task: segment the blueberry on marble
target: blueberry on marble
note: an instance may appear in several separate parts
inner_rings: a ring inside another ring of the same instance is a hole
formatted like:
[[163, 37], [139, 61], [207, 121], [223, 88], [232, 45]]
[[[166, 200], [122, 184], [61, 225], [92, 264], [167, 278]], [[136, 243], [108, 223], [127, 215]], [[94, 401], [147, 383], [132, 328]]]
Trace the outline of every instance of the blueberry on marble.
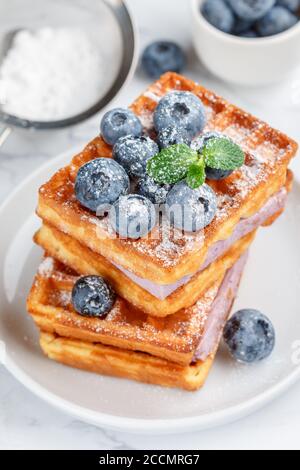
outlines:
[[206, 113], [205, 108], [201, 100], [195, 95], [189, 92], [175, 91], [167, 94], [161, 99], [154, 113], [154, 124], [155, 128], [158, 133], [162, 132], [166, 127], [180, 127], [185, 129], [189, 133], [190, 138], [194, 138], [197, 134], [201, 132], [205, 126], [206, 122]]
[[204, 17], [207, 21], [221, 31], [226, 33], [230, 33], [234, 26], [234, 15], [232, 11], [227, 4], [225, 0], [206, 0], [203, 4], [201, 10]]
[[277, 0], [277, 5], [286, 8], [292, 12], [295, 13], [299, 11], [300, 9], [300, 0]]
[[257, 22], [257, 31], [262, 37], [275, 35], [283, 32], [289, 29], [295, 25], [299, 21], [298, 17], [285, 8], [278, 6], [273, 7], [262, 19]]
[[122, 238], [136, 240], [147, 235], [154, 227], [156, 223], [156, 212], [155, 207], [150, 200], [140, 195], [133, 194], [126, 196], [122, 196], [115, 204], [112, 208], [109, 214], [109, 218], [111, 226], [116, 233]]
[[137, 193], [145, 197], [155, 204], [165, 204], [167, 196], [169, 192], [172, 187], [171, 185], [160, 185], [155, 182], [152, 178], [147, 175], [139, 179], [137, 183]]
[[168, 194], [166, 201], [166, 214], [171, 223], [177, 228], [187, 232], [195, 232], [204, 228], [210, 224], [216, 215], [217, 207], [217, 200], [216, 195], [212, 189], [206, 184], [202, 185], [197, 189], [191, 189], [185, 181], [181, 181], [172, 188]]
[[116, 295], [111, 286], [100, 276], [86, 276], [80, 278], [75, 284], [72, 291], [72, 301], [74, 308], [79, 315], [90, 317], [105, 318], [114, 305], [116, 299]]
[[245, 309], [237, 312], [227, 323], [224, 330], [224, 339], [232, 355], [237, 361], [245, 363], [253, 363], [261, 361], [270, 356], [275, 346], [275, 330], [270, 320], [264, 315], [257, 310]]
[[191, 143], [191, 139], [188, 132], [183, 127], [179, 127], [169, 126], [162, 130], [158, 135], [157, 142], [161, 150], [162, 149], [167, 148], [173, 145], [181, 144], [185, 144], [189, 146]]
[[102, 136], [106, 142], [110, 145], [114, 145], [119, 138], [129, 135], [140, 136], [142, 133], [143, 128], [140, 120], [131, 110], [127, 109], [117, 108], [106, 113], [103, 118], [101, 122], [101, 132]]
[[263, 17], [275, 4], [275, 0], [227, 0], [228, 4], [229, 4], [236, 15], [241, 18], [246, 20], [253, 21], [257, 20]]
[[180, 73], [183, 69], [186, 62], [185, 55], [183, 51], [180, 46], [173, 42], [167, 41], [158, 41], [149, 45], [144, 51], [142, 57], [142, 66], [145, 71], [150, 78], [155, 79], [159, 78], [160, 76], [169, 71]]
[[114, 160], [106, 158], [98, 158], [87, 163], [80, 168], [77, 175], [75, 185], [75, 194], [78, 201], [85, 207], [94, 212], [101, 211], [113, 204], [120, 196], [128, 193], [130, 186], [130, 180], [124, 169]]
[[131, 177], [143, 177], [146, 173], [146, 166], [149, 159], [159, 153], [159, 146], [151, 138], [144, 136], [138, 137], [130, 135], [125, 137], [120, 138], [113, 148], [113, 157], [126, 171]]

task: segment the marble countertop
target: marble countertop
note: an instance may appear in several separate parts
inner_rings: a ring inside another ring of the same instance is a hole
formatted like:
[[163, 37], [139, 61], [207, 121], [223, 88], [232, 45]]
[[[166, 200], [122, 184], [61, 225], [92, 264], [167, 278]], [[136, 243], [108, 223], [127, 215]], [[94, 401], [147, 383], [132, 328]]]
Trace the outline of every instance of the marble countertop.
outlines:
[[[91, 426], [73, 419], [54, 409], [34, 396], [12, 378], [4, 368], [0, 366], [0, 449], [166, 449], [278, 449], [299, 449], [300, 419], [300, 406], [299, 401], [300, 383], [279, 399], [263, 410], [239, 422], [209, 431], [173, 436], [139, 436], [108, 431]], [[285, 83], [275, 86], [257, 89], [251, 88], [241, 88], [223, 83], [210, 75], [199, 63], [192, 50], [190, 34], [189, 5], [188, 0], [129, 0], [130, 4], [136, 17], [142, 46], [156, 38], [173, 38], [182, 44], [189, 53], [189, 61], [187, 75], [197, 80], [238, 105], [261, 117], [300, 141], [299, 117], [300, 113], [300, 69]], [[54, 133], [26, 133], [14, 132], [0, 152], [0, 204], [24, 177], [51, 158], [72, 147], [85, 144], [99, 132], [100, 115], [74, 128]], [[133, 80], [117, 99], [117, 104], [122, 106], [132, 101], [149, 83], [145, 76], [138, 70]], [[296, 162], [293, 169], [300, 172]]]

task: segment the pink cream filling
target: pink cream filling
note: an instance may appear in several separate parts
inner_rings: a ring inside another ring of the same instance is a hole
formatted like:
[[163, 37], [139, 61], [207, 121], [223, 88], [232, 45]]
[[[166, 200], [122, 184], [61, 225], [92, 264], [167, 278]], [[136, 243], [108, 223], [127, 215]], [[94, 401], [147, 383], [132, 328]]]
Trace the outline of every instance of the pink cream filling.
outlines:
[[216, 242], [208, 251], [206, 259], [199, 269], [195, 274], [185, 276], [174, 283], [166, 285], [157, 284], [149, 280], [141, 278], [117, 264], [112, 263], [130, 279], [145, 290], [160, 300], [164, 300], [179, 288], [188, 283], [194, 275], [202, 271], [228, 251], [232, 245], [245, 236], [255, 230], [261, 225], [278, 212], [285, 207], [287, 196], [287, 190], [283, 187], [279, 192], [272, 196], [265, 205], [257, 213], [250, 217], [245, 219], [241, 219], [234, 230], [231, 236], [225, 240]]
[[247, 260], [248, 252], [244, 254], [226, 274], [222, 284], [213, 303], [211, 311], [207, 320], [202, 338], [197, 348], [192, 362], [203, 361], [211, 354], [215, 353], [217, 347], [226, 321], [228, 316], [229, 309], [237, 294], [238, 289], [241, 276]]

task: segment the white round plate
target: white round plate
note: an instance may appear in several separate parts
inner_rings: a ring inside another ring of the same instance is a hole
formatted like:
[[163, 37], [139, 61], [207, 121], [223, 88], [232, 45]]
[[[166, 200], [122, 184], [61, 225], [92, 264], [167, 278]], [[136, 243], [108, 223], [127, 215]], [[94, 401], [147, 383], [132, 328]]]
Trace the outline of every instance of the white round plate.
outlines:
[[296, 183], [285, 213], [275, 225], [270, 228], [260, 230], [251, 252], [235, 309], [248, 307], [260, 309], [272, 318], [277, 334], [276, 348], [271, 358], [255, 366], [245, 366], [235, 363], [222, 346], [205, 387], [197, 393], [166, 389], [114, 378], [104, 377], [66, 367], [51, 361], [44, 357], [38, 345], [38, 333], [31, 319], [26, 312], [26, 298], [42, 253], [32, 242], [32, 235], [41, 223], [34, 213], [37, 202], [38, 187], [50, 177], [56, 169], [68, 162], [75, 151], [71, 151], [51, 161], [28, 178], [0, 209], [1, 240], [0, 257], [1, 272], [0, 277], [0, 358], [11, 373], [35, 394], [55, 406], [87, 422], [116, 430], [137, 433], [180, 433], [211, 427], [235, 420], [256, 410], [284, 392], [300, 377], [300, 318], [299, 311], [300, 269], [299, 232], [300, 184]]

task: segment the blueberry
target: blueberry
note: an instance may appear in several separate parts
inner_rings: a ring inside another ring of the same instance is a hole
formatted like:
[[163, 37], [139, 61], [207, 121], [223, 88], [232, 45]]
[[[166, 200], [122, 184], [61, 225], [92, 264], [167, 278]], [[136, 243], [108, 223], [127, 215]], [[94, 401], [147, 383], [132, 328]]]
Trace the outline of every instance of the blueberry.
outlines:
[[105, 158], [100, 158], [91, 161], [82, 166], [78, 172], [75, 184], [75, 194], [78, 201], [85, 207], [95, 212], [104, 210], [114, 203], [120, 196], [128, 193], [130, 188], [130, 183], [129, 178], [125, 171], [118, 163], [111, 159]]
[[280, 6], [284, 7], [295, 13], [299, 11], [300, 7], [300, 0], [277, 0], [277, 5]]
[[249, 363], [259, 362], [271, 355], [275, 345], [275, 331], [271, 322], [267, 317], [256, 310], [250, 310], [246, 309], [237, 312], [227, 323], [224, 330], [224, 339], [233, 357], [240, 362]]
[[[226, 136], [219, 132], [213, 131], [215, 132], [209, 132], [205, 133], [193, 142], [191, 146], [193, 150], [195, 150], [199, 153], [201, 153], [204, 147], [210, 139], [217, 138], [225, 138], [231, 140]], [[208, 166], [206, 166], [206, 175], [207, 179], [214, 180], [221, 180], [226, 178], [232, 174], [234, 170], [220, 170], [211, 168]]]
[[259, 19], [263, 17], [274, 5], [276, 0], [227, 0], [236, 15], [241, 18], [247, 20], [254, 21]]
[[180, 47], [175, 43], [167, 41], [159, 41], [151, 44], [146, 48], [142, 56], [142, 65], [145, 71], [150, 78], [156, 79], [165, 73], [169, 71], [180, 73], [185, 65], [186, 61], [184, 53]]
[[206, 113], [205, 108], [201, 100], [195, 95], [189, 92], [184, 92], [177, 91], [173, 92], [170, 92], [161, 99], [154, 113], [154, 123], [156, 131], [159, 133], [169, 126], [184, 128], [188, 133], [191, 139], [192, 138], [202, 131], [206, 123]]
[[250, 29], [248, 30], [243, 32], [239, 34], [240, 37], [247, 38], [257, 38], [259, 37], [257, 33], [254, 29]]
[[218, 29], [226, 33], [230, 33], [232, 31], [234, 24], [234, 16], [231, 9], [228, 6], [224, 0], [206, 0], [203, 5], [201, 10], [204, 17], [207, 21]]
[[253, 21], [249, 20], [242, 19], [237, 17], [235, 21], [235, 24], [233, 30], [233, 34], [238, 35], [240, 35], [245, 32], [251, 29], [254, 23]]
[[217, 199], [215, 193], [209, 186], [205, 184], [194, 190], [189, 187], [185, 181], [181, 181], [174, 186], [168, 194], [166, 201], [166, 214], [170, 221], [176, 228], [181, 229], [187, 232], [195, 232], [200, 230], [210, 224], [216, 215], [217, 207]]
[[75, 283], [72, 293], [72, 301], [75, 311], [83, 316], [104, 318], [114, 305], [116, 297], [115, 293], [112, 288], [102, 277], [96, 276], [88, 276], [82, 277]]
[[159, 147], [153, 140], [148, 137], [142, 136], [143, 137], [127, 136], [119, 139], [113, 149], [113, 154], [114, 158], [127, 172], [131, 177], [141, 177], [145, 175], [147, 162], [152, 157], [159, 153]]
[[145, 197], [155, 204], [165, 204], [168, 193], [172, 187], [171, 185], [161, 185], [157, 184], [154, 180], [147, 175], [146, 175], [138, 181], [137, 186], [137, 193]]
[[184, 128], [180, 127], [169, 126], [161, 131], [158, 135], [157, 142], [160, 148], [162, 149], [167, 148], [173, 145], [181, 144], [185, 144], [189, 146], [191, 143], [191, 139], [188, 133]]
[[156, 211], [154, 205], [146, 198], [140, 195], [122, 196], [114, 205], [109, 214], [110, 223], [115, 232], [122, 238], [138, 239], [147, 235], [154, 227], [156, 223]]
[[283, 32], [287, 30], [293, 26], [298, 22], [298, 18], [295, 15], [285, 8], [278, 6], [276, 6], [269, 11], [261, 20], [257, 22], [257, 30], [261, 36], [270, 36], [278, 34]]
[[118, 108], [113, 110], [106, 113], [103, 118], [101, 122], [101, 133], [105, 141], [110, 145], [114, 145], [120, 137], [128, 135], [140, 136], [143, 130], [142, 125], [139, 119], [131, 110], [127, 109]]

